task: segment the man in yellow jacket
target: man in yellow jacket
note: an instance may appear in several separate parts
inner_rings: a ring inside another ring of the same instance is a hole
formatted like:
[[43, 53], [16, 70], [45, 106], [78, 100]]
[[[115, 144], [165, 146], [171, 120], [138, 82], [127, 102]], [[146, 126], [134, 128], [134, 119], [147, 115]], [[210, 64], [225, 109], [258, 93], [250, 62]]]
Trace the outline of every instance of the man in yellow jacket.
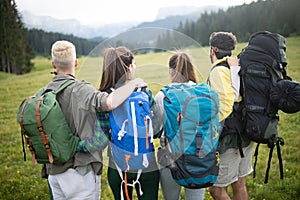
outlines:
[[[237, 134], [235, 131], [228, 133], [223, 133], [225, 129], [223, 128], [219, 142], [220, 162], [218, 178], [216, 182], [209, 190], [214, 199], [219, 200], [231, 200], [227, 192], [227, 188], [231, 185], [233, 193], [233, 199], [238, 200], [243, 200], [248, 199], [248, 195], [246, 185], [246, 176], [252, 173], [252, 155], [253, 143], [249, 140], [242, 136]], [[228, 122], [226, 119], [231, 117], [231, 114], [234, 108], [241, 99], [239, 93], [239, 87], [240, 85], [238, 72], [240, 68], [238, 65], [238, 60], [230, 57], [237, 43], [236, 37], [232, 33], [226, 32], [215, 32], [211, 34], [209, 41], [210, 47], [210, 57], [213, 64], [209, 77], [208, 82], [212, 88], [217, 92], [220, 102], [220, 107], [219, 118], [224, 128]]]

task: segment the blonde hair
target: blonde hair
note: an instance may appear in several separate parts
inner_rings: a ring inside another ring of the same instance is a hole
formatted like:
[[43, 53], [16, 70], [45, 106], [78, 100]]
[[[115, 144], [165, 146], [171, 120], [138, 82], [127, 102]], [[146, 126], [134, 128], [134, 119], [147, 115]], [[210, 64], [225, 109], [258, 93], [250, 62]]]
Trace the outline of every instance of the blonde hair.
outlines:
[[76, 54], [76, 50], [74, 45], [70, 42], [62, 40], [63, 41], [58, 41], [53, 44], [51, 50], [52, 60], [58, 69], [65, 71], [70, 69], [75, 66]]

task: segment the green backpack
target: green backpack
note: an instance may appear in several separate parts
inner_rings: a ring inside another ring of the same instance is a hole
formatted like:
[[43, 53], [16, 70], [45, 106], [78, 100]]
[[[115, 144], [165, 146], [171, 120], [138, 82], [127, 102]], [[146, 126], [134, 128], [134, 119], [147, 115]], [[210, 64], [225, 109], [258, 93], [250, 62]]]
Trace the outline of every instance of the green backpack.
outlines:
[[56, 91], [40, 89], [35, 96], [31, 96], [23, 100], [19, 108], [17, 116], [17, 121], [20, 125], [21, 129], [22, 142], [24, 157], [24, 161], [26, 161], [26, 155], [24, 145], [24, 138], [32, 155], [32, 164], [34, 164], [36, 159], [38, 163], [42, 164], [45, 163], [64, 163], [71, 159], [74, 156], [79, 138], [72, 133], [65, 119], [59, 103], [56, 98], [56, 95], [67, 87], [75, 82], [74, 80], [70, 80], [61, 85]]

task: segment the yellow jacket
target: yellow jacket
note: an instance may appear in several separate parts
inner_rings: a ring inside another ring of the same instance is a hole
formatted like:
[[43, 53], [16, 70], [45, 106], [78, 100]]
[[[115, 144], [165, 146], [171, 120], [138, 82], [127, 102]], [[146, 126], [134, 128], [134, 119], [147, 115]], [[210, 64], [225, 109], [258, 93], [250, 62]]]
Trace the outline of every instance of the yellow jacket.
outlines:
[[[234, 101], [235, 95], [234, 97], [234, 92], [232, 87], [231, 78], [231, 73], [229, 68], [225, 67], [214, 67], [210, 73], [209, 78], [209, 83], [211, 88], [217, 92], [219, 98], [220, 104], [219, 120], [222, 121], [226, 119], [231, 113], [233, 108]], [[213, 65], [214, 66], [219, 63], [220, 63], [220, 61], [216, 61], [218, 62]]]

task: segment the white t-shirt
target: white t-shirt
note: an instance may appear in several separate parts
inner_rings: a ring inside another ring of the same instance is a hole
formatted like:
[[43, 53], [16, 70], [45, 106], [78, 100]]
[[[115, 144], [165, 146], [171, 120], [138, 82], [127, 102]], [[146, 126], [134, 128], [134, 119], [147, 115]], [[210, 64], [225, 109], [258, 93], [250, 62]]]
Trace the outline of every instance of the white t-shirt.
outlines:
[[240, 78], [239, 74], [238, 74], [240, 70], [240, 66], [231, 66], [230, 68], [231, 76], [232, 88], [233, 88], [235, 99], [234, 97], [234, 102], [238, 102], [239, 97], [240, 83]]

